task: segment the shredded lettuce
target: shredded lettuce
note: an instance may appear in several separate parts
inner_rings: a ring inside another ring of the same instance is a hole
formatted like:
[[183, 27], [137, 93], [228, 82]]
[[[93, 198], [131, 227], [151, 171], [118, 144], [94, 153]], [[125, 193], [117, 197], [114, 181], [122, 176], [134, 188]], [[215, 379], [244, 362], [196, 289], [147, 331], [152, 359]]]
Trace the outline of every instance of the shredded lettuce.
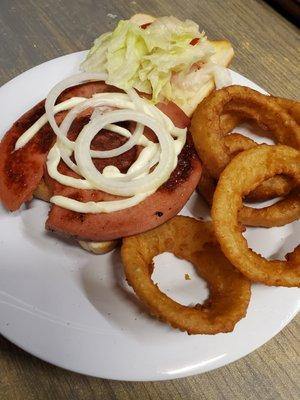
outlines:
[[[162, 98], [172, 98], [173, 93], [179, 90], [173, 77], [179, 77], [179, 83], [183, 75], [189, 74], [191, 67], [200, 62], [206, 63], [214, 53], [214, 49], [206, 39], [204, 32], [200, 33], [198, 25], [190, 20], [181, 21], [174, 17], [163, 17], [154, 21], [146, 30], [127, 20], [121, 20], [114, 31], [101, 35], [95, 42], [81, 66], [83, 70], [93, 72], [106, 72], [108, 76], [107, 83], [111, 84], [125, 90], [133, 87], [138, 90], [152, 95], [152, 100], [156, 103]], [[199, 39], [197, 43], [190, 44], [195, 37]]]

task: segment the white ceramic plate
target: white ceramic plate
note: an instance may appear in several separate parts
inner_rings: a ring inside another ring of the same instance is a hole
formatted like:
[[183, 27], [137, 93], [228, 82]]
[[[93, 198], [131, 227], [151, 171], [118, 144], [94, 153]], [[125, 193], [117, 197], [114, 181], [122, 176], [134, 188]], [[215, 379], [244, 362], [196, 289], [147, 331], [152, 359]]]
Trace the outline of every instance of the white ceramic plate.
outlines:
[[[277, 334], [295, 315], [299, 307], [299, 290], [280, 288], [253, 285], [251, 301], [246, 318], [240, 321], [233, 332], [228, 334], [188, 336], [148, 316], [139, 305], [125, 281], [118, 251], [102, 256], [94, 256], [44, 230], [44, 223], [49, 205], [36, 200], [19, 212], [9, 213], [0, 207], [0, 332], [7, 338], [22, 348], [40, 358], [56, 365], [78, 372], [99, 377], [123, 380], [160, 380], [176, 378], [200, 373], [220, 367], [248, 354]], [[51, 60], [22, 74], [5, 85], [0, 90], [1, 127], [0, 137], [21, 114], [47, 95], [48, 91], [56, 82], [77, 71], [84, 54], [80, 52]], [[206, 287], [187, 262], [177, 260], [170, 254], [164, 254], [157, 259], [154, 279], [166, 293], [185, 304], [203, 301], [207, 295]], [[266, 229], [248, 229], [247, 236], [251, 247], [267, 256], [281, 256], [292, 249], [299, 235], [300, 225], [295, 223], [282, 228]], [[183, 210], [183, 214], [198, 217], [207, 215], [207, 209], [195, 194]], [[233, 82], [261, 90], [258, 86], [233, 71]], [[191, 280], [184, 280], [185, 273], [189, 273]]]

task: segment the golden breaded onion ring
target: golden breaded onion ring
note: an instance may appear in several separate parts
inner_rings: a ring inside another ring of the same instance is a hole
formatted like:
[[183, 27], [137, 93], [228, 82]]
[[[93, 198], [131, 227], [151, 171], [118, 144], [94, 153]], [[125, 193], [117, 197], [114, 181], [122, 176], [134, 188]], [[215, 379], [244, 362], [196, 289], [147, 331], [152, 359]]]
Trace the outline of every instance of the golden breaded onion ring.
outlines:
[[[174, 327], [192, 334], [213, 334], [232, 331], [236, 323], [245, 316], [251, 294], [249, 281], [232, 266], [222, 253], [214, 235], [211, 223], [205, 223], [189, 217], [177, 216], [160, 226], [150, 231], [134, 236], [123, 239], [121, 253], [126, 277], [128, 282], [133, 288], [137, 296], [150, 311], [152, 315]], [[170, 252], [180, 258], [190, 261], [195, 267], [200, 276], [207, 281], [210, 292], [209, 298], [204, 304], [190, 307], [179, 304], [160, 291], [157, 285], [152, 281], [151, 276], [153, 269], [153, 257], [164, 252]]]
[[[287, 195], [295, 185], [294, 181], [290, 177], [278, 175], [265, 181], [257, 187], [251, 193], [247, 195], [246, 201], [262, 201], [276, 197]], [[255, 147], [257, 143], [251, 139], [238, 133], [233, 133], [224, 137], [224, 141], [229, 149], [232, 158], [242, 151]], [[198, 185], [199, 192], [203, 195], [210, 205], [211, 204], [213, 195], [217, 181], [209, 175], [207, 170], [203, 169], [200, 181]]]
[[[261, 195], [263, 199], [264, 195], [275, 196], [274, 187], [276, 188], [276, 196], [283, 196], [287, 195], [287, 197], [268, 207], [262, 208], [255, 208], [244, 206], [239, 210], [238, 217], [239, 222], [248, 226], [267, 227], [282, 226], [294, 221], [300, 217], [300, 198], [299, 190], [295, 189], [289, 194], [291, 186], [295, 186], [296, 184], [292, 177], [277, 175], [264, 181], [252, 191], [250, 193], [252, 197]], [[198, 191], [210, 206], [212, 204], [214, 192], [216, 187], [216, 180], [209, 175], [207, 170], [203, 169], [201, 177], [198, 186]], [[224, 138], [227, 145], [230, 149], [232, 156], [242, 148], [247, 149], [257, 146], [255, 142], [248, 138], [236, 133], [234, 133]], [[249, 199], [249, 195], [247, 195], [247, 200]], [[260, 200], [261, 198], [256, 198], [256, 200]]]
[[202, 102], [198, 106], [193, 116], [191, 124], [191, 131], [196, 149], [200, 157], [211, 176], [217, 179], [231, 159], [230, 152], [224, 141], [221, 127], [220, 118], [222, 114], [237, 112], [242, 114], [244, 120], [250, 119], [255, 121], [262, 129], [266, 129], [272, 132], [276, 143], [284, 144], [300, 150], [300, 127], [287, 111], [278, 104], [270, 97], [262, 94], [254, 90], [243, 86], [234, 85], [213, 92]]
[[[285, 196], [292, 190], [295, 185], [292, 179], [286, 176], [277, 175], [263, 182], [250, 193], [247, 196], [247, 201], [262, 201], [276, 197], [281, 196]], [[224, 137], [225, 144], [228, 148], [232, 158], [237, 154], [248, 149], [254, 147], [259, 144], [249, 138], [238, 133], [233, 133]]]
[[[222, 171], [236, 153], [254, 146], [255, 142], [239, 134], [239, 140], [231, 135], [227, 136], [239, 123], [254, 121], [263, 131], [271, 131], [275, 143], [288, 145], [300, 151], [300, 102], [264, 95], [249, 88], [236, 85], [212, 92], [198, 107], [193, 116], [191, 129], [197, 151], [204, 164], [207, 174], [217, 179]], [[287, 195], [294, 187], [294, 181], [284, 176], [275, 176], [270, 180], [263, 183], [247, 196], [248, 201], [261, 201], [280, 196]], [[236, 147], [235, 151], [232, 147]]]
[[277, 97], [271, 96], [271, 99], [277, 103], [280, 106], [285, 109], [290, 116], [296, 121], [299, 126], [300, 124], [300, 105], [299, 101]]
[[[263, 182], [251, 192], [247, 196], [246, 200], [252, 202], [256, 202], [268, 200], [277, 197], [288, 195], [295, 185], [293, 179], [287, 176], [277, 175]], [[258, 143], [251, 139], [238, 133], [226, 134], [236, 127], [241, 119], [241, 116], [237, 114], [225, 114], [221, 120], [221, 125], [225, 135], [223, 139], [231, 155], [231, 159], [236, 155], [242, 151], [255, 147]], [[215, 187], [217, 180], [209, 175], [207, 170], [203, 169], [198, 188], [201, 195], [202, 194], [209, 204], [211, 204], [214, 190], [213, 183]], [[246, 214], [250, 214], [248, 210]]]
[[[280, 145], [276, 146], [260, 145], [239, 154], [230, 162], [221, 175], [214, 195], [212, 209], [212, 218], [216, 236], [225, 255], [243, 274], [253, 281], [276, 286], [300, 286], [300, 245], [296, 248], [286, 261], [274, 260], [268, 260], [248, 248], [247, 241], [243, 236], [238, 222], [238, 213], [242, 206], [242, 198], [263, 181], [277, 174], [285, 174], [294, 178], [300, 187], [300, 152], [287, 146]], [[267, 207], [264, 212], [269, 212]]]

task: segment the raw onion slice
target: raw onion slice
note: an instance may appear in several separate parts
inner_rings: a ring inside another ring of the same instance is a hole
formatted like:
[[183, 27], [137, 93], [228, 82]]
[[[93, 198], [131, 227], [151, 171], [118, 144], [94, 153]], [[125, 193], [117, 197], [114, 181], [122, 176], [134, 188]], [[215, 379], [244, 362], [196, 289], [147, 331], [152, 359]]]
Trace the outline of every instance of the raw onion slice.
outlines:
[[[59, 139], [48, 155], [47, 165], [50, 176], [62, 184], [81, 189], [98, 189], [114, 195], [125, 196], [125, 199], [106, 202], [92, 202], [84, 203], [61, 196], [55, 196], [51, 198], [51, 202], [74, 211], [88, 213], [110, 212], [130, 207], [140, 202], [154, 192], [166, 181], [177, 164], [177, 157], [186, 139], [186, 129], [180, 129], [175, 127], [172, 120], [147, 100], [140, 98], [134, 89], [130, 89], [127, 93], [98, 93], [76, 105], [70, 110], [59, 127], [56, 123], [54, 116], [56, 99], [66, 88], [91, 80], [106, 80], [106, 74], [90, 73], [81, 73], [66, 79], [54, 87], [49, 94], [45, 104], [46, 113], [50, 124]], [[116, 157], [131, 149], [135, 144], [144, 146], [138, 157], [125, 174], [121, 173], [116, 167], [108, 166], [101, 173], [94, 165], [93, 158], [101, 158]], [[91, 150], [91, 144], [95, 136], [104, 129], [120, 134], [128, 139], [123, 145], [109, 151]], [[85, 125], [74, 143], [67, 136], [72, 123], [81, 113], [90, 108], [94, 109], [89, 123]], [[61, 157], [68, 167], [84, 179], [65, 176], [57, 170]], [[135, 131], [132, 133], [127, 129], [115, 124], [123, 121], [136, 121]], [[152, 142], [143, 135], [145, 125], [149, 127], [157, 137], [158, 143]], [[74, 153], [76, 164], [71, 158]]]
[[[163, 126], [162, 126], [153, 118], [138, 111], [126, 110], [117, 110], [96, 118], [85, 126], [78, 136], [75, 145], [75, 156], [76, 162], [81, 171], [82, 175], [99, 189], [111, 194], [126, 196], [132, 196], [139, 193], [156, 189], [168, 179], [174, 167], [175, 152], [173, 146], [173, 139]], [[160, 159], [156, 167], [148, 176], [140, 178], [130, 182], [117, 182], [106, 178], [98, 171], [93, 163], [90, 153], [90, 146], [93, 139], [99, 131], [106, 125], [110, 123], [126, 121], [131, 120], [147, 126], [154, 131], [158, 139], [161, 148]]]
[[65, 163], [71, 170], [79, 175], [81, 175], [78, 167], [70, 158], [73, 153], [73, 150], [67, 147], [62, 143], [58, 140], [56, 144], [59, 149], [60, 152], [60, 156]]
[[48, 95], [46, 99], [45, 105], [45, 109], [48, 119], [49, 123], [56, 134], [63, 142], [64, 138], [55, 120], [54, 113], [55, 115], [54, 108], [55, 104], [60, 94], [66, 89], [70, 87], [78, 85], [87, 81], [106, 81], [108, 75], [104, 73], [79, 73], [65, 79], [60, 82], [52, 88]]
[[[134, 109], [134, 105], [128, 100], [128, 96], [120, 93], [114, 93], [114, 97], [104, 94], [100, 94], [79, 104], [69, 111], [59, 128], [61, 135], [64, 139], [62, 141], [68, 148], [74, 149], [74, 143], [67, 138], [67, 134], [73, 122], [77, 116], [85, 110], [92, 107], [95, 108], [96, 113], [101, 112], [101, 107], [105, 106], [104, 112], [107, 112], [107, 106], [119, 108], [130, 108]], [[138, 124], [133, 135], [127, 129], [129, 140], [125, 144], [116, 149], [105, 151], [100, 151], [90, 150], [91, 156], [95, 158], [102, 158], [115, 157], [131, 149], [141, 138], [143, 131], [143, 127]], [[121, 127], [118, 133], [123, 134], [125, 129]], [[142, 142], [146, 142], [143, 139]]]
[[[144, 126], [138, 123], [137, 124], [134, 133], [131, 135], [129, 140], [125, 143], [117, 148], [109, 150], [104, 151], [96, 150], [90, 150], [90, 153], [92, 157], [97, 158], [106, 158], [119, 156], [129, 150], [136, 145], [142, 135], [144, 130]], [[92, 115], [91, 120], [91, 121], [95, 121], [96, 125], [100, 119], [101, 121], [101, 115], [97, 114], [97, 108]]]
[[[36, 134], [48, 121], [47, 114], [43, 114], [35, 123], [20, 136], [15, 145], [15, 150], [17, 150], [25, 146]], [[72, 108], [78, 104], [83, 102], [87, 99], [86, 98], [80, 97], [74, 97], [72, 98], [67, 100], [54, 106], [53, 110], [54, 114], [59, 113], [57, 112], [65, 111], [71, 108]]]
[[48, 153], [47, 162], [47, 169], [50, 177], [54, 179], [63, 185], [76, 188], [83, 189], [94, 189], [93, 185], [88, 181], [84, 179], [76, 178], [65, 175], [60, 173], [57, 169], [60, 161], [61, 156], [59, 148], [55, 144]]

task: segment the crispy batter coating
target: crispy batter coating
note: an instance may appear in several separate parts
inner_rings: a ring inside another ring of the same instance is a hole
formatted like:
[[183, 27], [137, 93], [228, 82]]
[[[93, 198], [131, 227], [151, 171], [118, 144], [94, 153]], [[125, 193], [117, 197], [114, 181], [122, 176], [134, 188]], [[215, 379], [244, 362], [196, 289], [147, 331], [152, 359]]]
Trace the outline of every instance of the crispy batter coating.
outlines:
[[[267, 227], [282, 226], [294, 221], [300, 217], [300, 198], [299, 189], [296, 188], [296, 182], [292, 177], [277, 175], [266, 180], [256, 188], [249, 194], [256, 194], [261, 193], [255, 189], [258, 189], [265, 194], [269, 191], [271, 198], [274, 194], [273, 189], [273, 182], [276, 180], [275, 186], [277, 191], [277, 196], [282, 196], [287, 195], [287, 197], [270, 206], [258, 209], [244, 206], [240, 209], [238, 215], [239, 222], [248, 226]], [[207, 170], [203, 170], [201, 178], [198, 185], [198, 191], [210, 206], [212, 204], [214, 192], [217, 184], [216, 180], [209, 175]], [[252, 148], [256, 146], [252, 140], [236, 133], [226, 137], [226, 142], [230, 147], [232, 154], [240, 149], [240, 145], [245, 147]], [[289, 195], [290, 189], [288, 183], [289, 180], [295, 188]], [[247, 201], [249, 197], [247, 194]], [[256, 200], [260, 200], [258, 197]]]
[[284, 144], [300, 150], [300, 127], [290, 114], [269, 96], [266, 96], [254, 90], [243, 86], [234, 85], [213, 92], [202, 102], [199, 105], [193, 116], [191, 126], [191, 130], [196, 149], [205, 166], [211, 175], [217, 179], [231, 159], [230, 151], [223, 139], [224, 133], [220, 119], [220, 115], [228, 113], [238, 113], [242, 117], [240, 122], [247, 120], [253, 120], [258, 124], [260, 128], [271, 131], [276, 143]]
[[[232, 266], [222, 253], [214, 235], [211, 223], [205, 223], [189, 217], [177, 216], [157, 228], [142, 234], [123, 239], [123, 243], [121, 251], [125, 274], [128, 282], [133, 288], [137, 296], [148, 309], [152, 315], [176, 328], [191, 334], [215, 334], [221, 332], [229, 332], [233, 330], [236, 323], [245, 316], [250, 299], [251, 294], [249, 281]], [[164, 252], [170, 252], [178, 257], [189, 261], [193, 264], [200, 276], [207, 281], [210, 292], [208, 300], [202, 305], [192, 307], [181, 305], [164, 294], [152, 280], [151, 276], [153, 269], [153, 257]]]
[[[286, 196], [292, 189], [295, 185], [293, 179], [287, 176], [277, 175], [263, 182], [247, 195], [247, 201], [262, 201], [276, 197], [281, 196]], [[236, 155], [242, 151], [255, 147], [257, 143], [251, 139], [247, 137], [237, 133], [233, 133], [229, 135], [224, 137], [225, 144], [229, 149], [232, 158]]]
[[[271, 131], [276, 143], [286, 144], [300, 150], [300, 102], [286, 99], [263, 95], [249, 88], [238, 86], [232, 86], [214, 92], [199, 105], [193, 117], [191, 129], [196, 148], [204, 164], [203, 174], [198, 186], [198, 190], [208, 202], [212, 202], [214, 187], [220, 174], [231, 160], [240, 152], [256, 146], [255, 142], [237, 133], [227, 135], [239, 122], [254, 121], [262, 130]], [[262, 209], [243, 207], [239, 212], [239, 221], [246, 225], [267, 227], [280, 226], [287, 224], [298, 218], [300, 213], [299, 196], [295, 180], [291, 177], [282, 174], [278, 174], [262, 182], [245, 196], [247, 201], [261, 201], [280, 196], [287, 196], [282, 200], [270, 207]]]
[[[300, 286], [300, 245], [287, 257], [287, 261], [273, 260], [268, 260], [248, 248], [247, 242], [241, 231], [238, 219], [238, 213], [242, 206], [242, 198], [261, 182], [277, 174], [285, 174], [293, 177], [300, 188], [300, 152], [290, 147], [281, 145], [276, 146], [260, 145], [239, 154], [230, 162], [221, 175], [213, 198], [212, 213], [213, 224], [216, 236], [225, 255], [243, 274], [253, 281], [276, 286], [285, 286], [289, 287]], [[299, 218], [300, 208], [299, 204], [300, 200], [298, 193], [297, 201], [298, 207], [295, 211]], [[282, 206], [280, 211], [283, 217], [285, 212], [289, 212], [290, 206], [286, 211]], [[271, 208], [262, 209], [262, 213], [268, 213]]]
[[[249, 88], [236, 85], [212, 92], [198, 107], [193, 116], [191, 128], [195, 145], [199, 155], [203, 162], [206, 169], [211, 176], [217, 179], [222, 171], [236, 153], [254, 146], [255, 142], [240, 135], [232, 138], [228, 134], [239, 124], [245, 122], [254, 122], [264, 131], [271, 131], [274, 141], [279, 144], [285, 144], [300, 150], [300, 102], [276, 97], [263, 95]], [[270, 198], [287, 194], [294, 186], [293, 181], [283, 176], [274, 177], [270, 182], [264, 183], [249, 194], [248, 200], [255, 201], [266, 200]]]

